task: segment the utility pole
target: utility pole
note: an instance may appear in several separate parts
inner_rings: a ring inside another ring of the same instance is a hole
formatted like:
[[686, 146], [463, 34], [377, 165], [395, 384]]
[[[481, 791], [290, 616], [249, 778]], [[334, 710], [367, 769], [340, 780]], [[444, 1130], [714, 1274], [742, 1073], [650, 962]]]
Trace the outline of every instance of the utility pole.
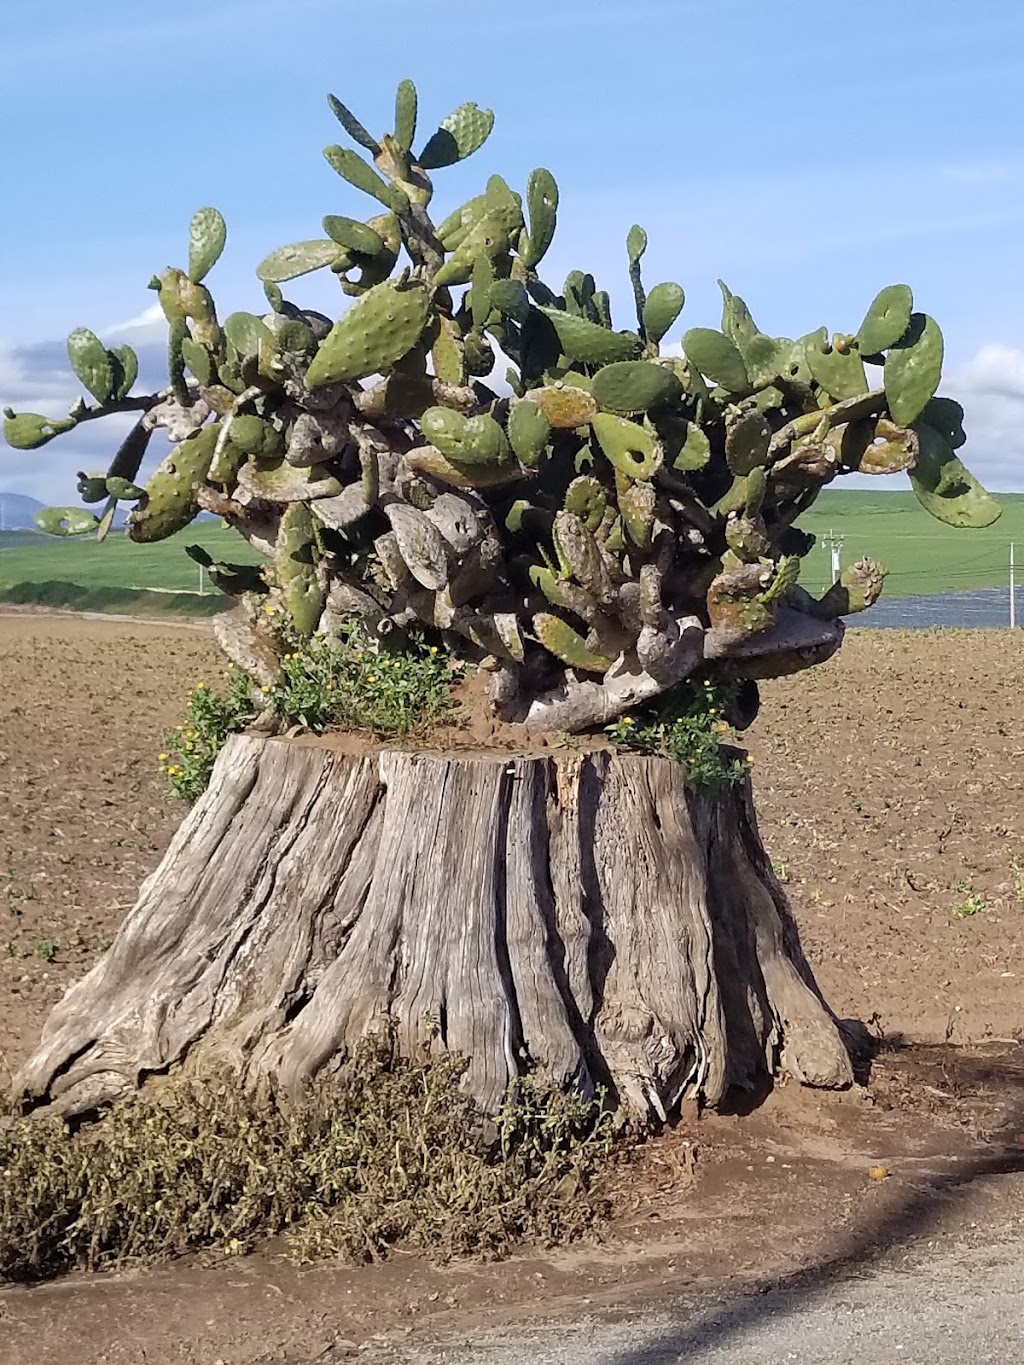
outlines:
[[205, 594], [204, 578], [204, 566], [200, 563], [198, 567], [199, 573], [199, 595], [201, 596]]
[[825, 549], [829, 551], [830, 557], [830, 564], [831, 584], [834, 585], [840, 577], [842, 565], [842, 553], [843, 537], [835, 534], [834, 530], [830, 528], [829, 534], [824, 540], [823, 544]]

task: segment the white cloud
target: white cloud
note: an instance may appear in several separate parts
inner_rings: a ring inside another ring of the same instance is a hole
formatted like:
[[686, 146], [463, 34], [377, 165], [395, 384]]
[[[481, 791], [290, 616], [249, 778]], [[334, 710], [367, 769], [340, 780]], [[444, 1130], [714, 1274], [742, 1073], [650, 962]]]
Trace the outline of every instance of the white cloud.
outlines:
[[972, 357], [951, 372], [943, 385], [943, 391], [961, 402], [965, 410], [965, 426], [969, 440], [961, 453], [972, 472], [988, 487], [996, 491], [1024, 491], [1024, 350], [997, 343], [984, 346]]
[[123, 322], [112, 324], [105, 329], [105, 335], [117, 335], [129, 332], [144, 332], [148, 335], [156, 333], [161, 335], [166, 331], [167, 323], [160, 303], [155, 303], [139, 314]]

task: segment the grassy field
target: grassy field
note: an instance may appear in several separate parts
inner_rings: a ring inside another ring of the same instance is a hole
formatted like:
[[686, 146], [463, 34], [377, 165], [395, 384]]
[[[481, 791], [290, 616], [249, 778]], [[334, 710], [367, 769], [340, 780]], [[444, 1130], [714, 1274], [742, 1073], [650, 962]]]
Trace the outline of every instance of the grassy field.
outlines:
[[[910, 492], [825, 491], [800, 525], [819, 536], [819, 543], [804, 562], [802, 581], [813, 592], [830, 582], [828, 549], [820, 542], [832, 532], [843, 537], [843, 564], [869, 553], [891, 571], [885, 588], [887, 598], [1003, 585], [1007, 580], [1009, 543], [1015, 540], [1024, 566], [1024, 495], [1001, 495], [1003, 514], [997, 524], [980, 531], [960, 531], [935, 522], [920, 507]], [[203, 522], [170, 541], [139, 546], [116, 534], [101, 545], [91, 540], [58, 540], [25, 532], [0, 534], [0, 590], [20, 585], [61, 582], [97, 590], [153, 589], [195, 593], [199, 586], [199, 567], [184, 554], [185, 544], [200, 543], [217, 557], [253, 563], [257, 558], [237, 534], [213, 522]]]

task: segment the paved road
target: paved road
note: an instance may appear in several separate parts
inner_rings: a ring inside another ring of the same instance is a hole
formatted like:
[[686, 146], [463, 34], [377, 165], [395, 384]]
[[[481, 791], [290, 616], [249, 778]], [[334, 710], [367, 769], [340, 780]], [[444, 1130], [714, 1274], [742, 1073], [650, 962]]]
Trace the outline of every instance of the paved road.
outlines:
[[560, 1320], [476, 1333], [467, 1338], [359, 1351], [364, 1365], [682, 1365], [781, 1365], [785, 1362], [818, 1365], [1010, 1365], [1024, 1360], [1024, 1241], [1019, 1233], [972, 1245], [917, 1248], [911, 1265], [867, 1270], [824, 1285], [796, 1283], [764, 1293], [742, 1296], [694, 1296], [615, 1318]]

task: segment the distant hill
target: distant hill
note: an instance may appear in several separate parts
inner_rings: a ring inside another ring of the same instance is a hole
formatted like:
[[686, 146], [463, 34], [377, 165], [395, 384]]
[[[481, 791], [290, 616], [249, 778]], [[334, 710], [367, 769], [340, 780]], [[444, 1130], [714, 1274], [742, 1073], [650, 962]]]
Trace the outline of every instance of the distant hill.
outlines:
[[0, 492], [0, 530], [36, 530], [34, 515], [46, 505], [28, 496], [10, 493]]

